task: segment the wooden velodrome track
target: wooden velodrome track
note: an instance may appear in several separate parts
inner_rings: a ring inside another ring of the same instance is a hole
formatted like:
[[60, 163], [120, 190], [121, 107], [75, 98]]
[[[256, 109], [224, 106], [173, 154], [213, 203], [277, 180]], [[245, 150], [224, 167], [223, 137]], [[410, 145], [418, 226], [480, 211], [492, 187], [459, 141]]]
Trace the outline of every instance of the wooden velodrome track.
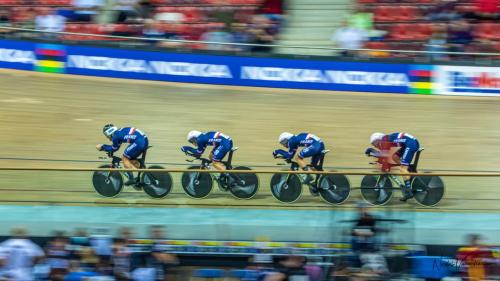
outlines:
[[[8, 158], [32, 158], [66, 160], [96, 160], [100, 154], [95, 149], [95, 144], [105, 142], [101, 132], [102, 125], [111, 122], [119, 126], [137, 126], [147, 133], [153, 148], [148, 155], [148, 161], [186, 164], [184, 155], [179, 151], [180, 145], [186, 145], [185, 136], [189, 130], [220, 130], [231, 136], [240, 148], [235, 155], [233, 163], [254, 166], [270, 166], [262, 169], [280, 169], [270, 154], [277, 146], [277, 135], [283, 131], [297, 132], [306, 131], [314, 133], [321, 137], [332, 151], [327, 157], [326, 166], [335, 167], [370, 168], [363, 153], [368, 144], [368, 136], [374, 131], [390, 132], [405, 131], [417, 136], [426, 149], [422, 154], [420, 168], [430, 170], [491, 171], [500, 170], [500, 98], [424, 96], [389, 94], [307, 91], [299, 90], [225, 87], [204, 85], [180, 84], [44, 74], [6, 70], [0, 70], [0, 128], [2, 135], [1, 167], [96, 167], [99, 163], [66, 161], [13, 160]], [[183, 194], [178, 175], [174, 175], [175, 189], [167, 198], [159, 200], [148, 199], [145, 194], [127, 189], [116, 199], [102, 199], [93, 192], [89, 172], [23, 172], [1, 171], [0, 204], [96, 204], [147, 206], [181, 206], [242, 207], [332, 208], [304, 191], [302, 199], [293, 205], [280, 204], [269, 193], [269, 175], [260, 175], [261, 190], [253, 200], [236, 200], [228, 194], [221, 194], [215, 186], [211, 196], [202, 200], [193, 200]], [[442, 210], [483, 211], [500, 211], [499, 178], [464, 178], [444, 177], [447, 188], [446, 198], [437, 208]], [[400, 204], [396, 198], [400, 196], [399, 191], [390, 205], [401, 209], [418, 208], [415, 204]], [[359, 196], [359, 190], [354, 190], [344, 207], [351, 207]], [[361, 176], [350, 176], [351, 186], [359, 186]], [[169, 164], [165, 167], [182, 167]]]

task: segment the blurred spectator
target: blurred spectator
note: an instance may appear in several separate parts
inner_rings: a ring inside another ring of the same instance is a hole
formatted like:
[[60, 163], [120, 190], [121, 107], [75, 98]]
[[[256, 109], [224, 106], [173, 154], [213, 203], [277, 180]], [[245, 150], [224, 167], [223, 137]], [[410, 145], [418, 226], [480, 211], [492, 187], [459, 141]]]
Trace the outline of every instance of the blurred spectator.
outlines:
[[[247, 24], [245, 23], [240, 23], [236, 22], [231, 24], [231, 33], [233, 38], [233, 42], [236, 43], [249, 43], [252, 39], [250, 35], [247, 31]], [[248, 51], [251, 47], [247, 46], [234, 45], [235, 46], [232, 46], [233, 50], [240, 52]]]
[[[65, 27], [66, 18], [62, 16], [56, 14], [53, 9], [46, 7], [42, 7], [44, 8], [39, 9], [39, 13], [35, 19], [35, 29], [43, 31], [52, 32], [60, 32], [64, 31]], [[48, 39], [55, 39], [59, 37], [59, 34], [51, 33], [41, 33], [41, 37]]]
[[165, 229], [161, 226], [152, 226], [150, 230], [150, 236], [153, 241], [153, 244], [151, 250], [151, 266], [155, 269], [156, 279], [161, 281], [168, 274], [168, 270], [173, 266], [178, 264], [178, 259], [176, 255], [168, 253], [170, 249], [168, 245], [161, 243], [165, 238]]
[[252, 52], [271, 52], [273, 47], [265, 46], [273, 43], [276, 35], [278, 31], [277, 25], [263, 15], [254, 15], [252, 22], [249, 27], [248, 31], [252, 39], [251, 43], [265, 45], [263, 46], [253, 46], [251, 49]]
[[470, 25], [466, 20], [458, 20], [451, 23], [449, 28], [448, 39], [448, 43], [450, 47], [450, 51], [455, 52], [463, 52], [467, 46], [473, 41], [473, 37]]
[[[0, 27], [5, 26], [10, 26], [11, 14], [10, 10], [5, 8], [4, 9], [0, 9]], [[0, 32], [4, 32], [8, 30], [0, 30]]]
[[131, 228], [127, 227], [123, 227], [119, 229], [119, 233], [118, 238], [123, 240], [128, 244], [130, 240], [131, 240], [133, 236], [133, 232]]
[[146, 19], [151, 18], [154, 8], [151, 3], [150, 0], [139, 0], [139, 1], [136, 6], [136, 10], [138, 14], [138, 17], [142, 19]]
[[141, 257], [138, 267], [132, 271], [131, 276], [131, 280], [136, 281], [147, 281], [164, 280], [163, 276], [160, 277], [162, 278], [158, 278], [159, 273], [157, 272], [155, 268], [149, 265], [148, 264], [146, 255], [145, 255]]
[[109, 235], [108, 230], [109, 229], [102, 228], [98, 228], [95, 232], [90, 238], [90, 244], [96, 255], [102, 260], [109, 260], [112, 254], [112, 243], [113, 243], [111, 235]]
[[[210, 27], [208, 31], [202, 34], [200, 38], [201, 41], [213, 42], [222, 43], [233, 43], [233, 36], [228, 32], [224, 30], [224, 24], [217, 24], [219, 25], [214, 25]], [[205, 44], [204, 49], [208, 50], [225, 51], [233, 49], [231, 45], [218, 44], [212, 43], [214, 44]]]
[[[167, 39], [176, 40], [180, 40], [185, 39], [181, 34], [180, 28], [182, 27], [182, 24], [162, 24], [164, 25], [159, 24], [158, 28], [162, 28], [161, 29], [164, 33], [163, 38]], [[180, 42], [164, 41], [159, 41], [158, 44], [162, 47], [179, 47], [183, 46], [184, 43]]]
[[464, 276], [467, 280], [476, 281], [483, 280], [487, 280], [487, 262], [492, 256], [490, 249], [481, 244], [481, 236], [476, 234], [472, 234], [467, 237], [468, 246], [462, 247], [458, 249], [457, 255], [457, 259], [465, 265], [462, 267]]
[[[146, 38], [161, 39], [165, 38], [165, 32], [161, 30], [161, 28], [160, 23], [152, 19], [146, 19], [144, 22], [144, 26], [142, 32], [142, 36]], [[147, 40], [148, 43], [152, 44], [156, 44], [161, 41], [151, 40]]]
[[70, 254], [68, 241], [64, 234], [60, 232], [56, 232], [54, 237], [49, 243], [46, 249], [46, 253], [49, 265], [51, 269], [51, 279], [56, 279], [61, 280], [66, 273], [69, 267], [69, 262]]
[[104, 1], [102, 0], [73, 0], [73, 3], [72, 3], [74, 11], [75, 21], [88, 22], [92, 21], [94, 16], [96, 16], [100, 10], [100, 8], [104, 5]]
[[118, 23], [137, 21], [139, 14], [137, 10], [136, 9], [138, 0], [114, 0], [113, 10], [116, 12], [116, 18], [115, 22]]
[[131, 263], [131, 259], [132, 251], [128, 248], [127, 244], [127, 240], [120, 238], [114, 240], [113, 247], [112, 263], [113, 265], [113, 272], [116, 279], [130, 279]]
[[370, 250], [374, 249], [375, 238], [376, 232], [376, 218], [369, 213], [368, 214], [367, 206], [365, 202], [360, 201], [357, 205], [358, 217], [355, 224], [352, 229], [351, 233], [352, 237], [352, 250], [355, 252]]
[[47, 260], [47, 255], [44, 257], [39, 258], [37, 262], [34, 266], [33, 268], [33, 272], [34, 280], [37, 281], [48, 281], [52, 280], [51, 277], [51, 271], [52, 269], [48, 259]]
[[344, 20], [341, 27], [337, 28], [331, 39], [336, 46], [346, 50], [342, 50], [341, 53], [344, 56], [351, 57], [356, 55], [358, 53], [355, 51], [352, 49], [358, 49], [362, 48], [367, 39], [367, 34], [364, 30], [354, 27], [349, 26], [347, 21]]
[[6, 274], [10, 275], [13, 280], [33, 280], [33, 275], [32, 268], [35, 262], [40, 258], [44, 256], [43, 250], [37, 245], [29, 239], [27, 237], [27, 231], [22, 228], [16, 228], [12, 230], [12, 238], [0, 243], [0, 248], [2, 249], [6, 264], [4, 267]]
[[447, 38], [446, 27], [445, 25], [443, 26], [437, 27], [428, 41], [425, 45], [426, 49], [426, 51], [431, 52], [427, 55], [434, 60], [442, 60], [447, 58], [447, 54], [431, 53], [434, 52], [443, 52], [447, 51]]
[[358, 3], [356, 11], [349, 19], [349, 24], [350, 26], [364, 31], [369, 38], [376, 40], [380, 39], [388, 32], [381, 30], [375, 30], [374, 25], [374, 18], [373, 20], [374, 15], [372, 11], [364, 4]]
[[307, 274], [305, 267], [305, 263], [306, 261], [304, 257], [300, 256], [292, 256], [287, 257], [281, 261], [279, 263], [276, 267], [276, 273], [270, 273], [265, 277], [264, 281], [278, 281], [299, 280], [309, 280], [309, 276]]
[[428, 17], [430, 20], [435, 21], [447, 21], [456, 20], [460, 18], [460, 16], [457, 12], [455, 8], [457, 0], [439, 0], [433, 7]]

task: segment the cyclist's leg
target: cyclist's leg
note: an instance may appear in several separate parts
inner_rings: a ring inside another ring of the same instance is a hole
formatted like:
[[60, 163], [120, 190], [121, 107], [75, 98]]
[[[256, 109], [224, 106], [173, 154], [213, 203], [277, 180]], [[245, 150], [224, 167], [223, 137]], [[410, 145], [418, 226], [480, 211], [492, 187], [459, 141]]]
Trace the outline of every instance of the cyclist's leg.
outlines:
[[[129, 169], [135, 169], [139, 168], [139, 162], [137, 161], [137, 157], [139, 157], [143, 152], [145, 148], [144, 144], [136, 142], [128, 146], [125, 150], [122, 157], [124, 168]], [[127, 172], [126, 174], [128, 178], [126, 185], [130, 185], [135, 183], [136, 181], [133, 176], [133, 172]]]
[[[320, 154], [322, 149], [322, 145], [320, 143], [316, 143], [303, 149], [298, 153], [297, 158], [297, 162], [302, 169], [302, 170], [306, 171], [310, 170], [309, 169], [304, 159], [310, 157], [311, 157], [311, 164], [314, 160], [314, 157], [319, 154]], [[313, 175], [307, 174], [304, 180], [305, 185], [306, 184], [310, 184], [314, 179]]]
[[225, 165], [221, 162], [229, 151], [232, 149], [232, 143], [222, 143], [216, 147], [212, 152], [211, 154], [212, 166], [217, 170], [222, 171], [226, 170], [226, 169]]
[[411, 189], [411, 181], [410, 183], [411, 176], [407, 174], [410, 173], [408, 172], [409, 166], [415, 154], [418, 149], [419, 148], [418, 143], [414, 142], [415, 143], [408, 143], [408, 144], [405, 148], [405, 149], [402, 153], [400, 160], [401, 165], [400, 166], [400, 171], [403, 175], [404, 184], [403, 191], [404, 196], [401, 201], [405, 201], [413, 197], [413, 195]]

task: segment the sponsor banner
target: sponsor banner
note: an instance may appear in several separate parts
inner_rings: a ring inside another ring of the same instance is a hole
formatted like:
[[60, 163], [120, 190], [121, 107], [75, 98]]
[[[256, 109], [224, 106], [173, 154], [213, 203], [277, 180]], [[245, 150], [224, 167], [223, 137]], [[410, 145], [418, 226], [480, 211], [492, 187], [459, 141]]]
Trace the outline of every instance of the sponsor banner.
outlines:
[[348, 91], [397, 93], [428, 93], [432, 92], [429, 71], [420, 69], [413, 69], [411, 65], [401, 64], [394, 64], [285, 59], [193, 54], [186, 54], [93, 47], [50, 44], [41, 44], [30, 42], [0, 40], [0, 67], [72, 74], [133, 79], [249, 86], [306, 89]]
[[33, 70], [34, 66], [36, 62], [36, 57], [34, 51], [34, 43], [28, 42], [21, 42], [4, 40], [0, 40], [0, 68], [11, 68], [23, 70]]
[[436, 94], [449, 95], [476, 96], [500, 96], [500, 67], [482, 67], [460, 66], [435, 66], [434, 85], [434, 91]]

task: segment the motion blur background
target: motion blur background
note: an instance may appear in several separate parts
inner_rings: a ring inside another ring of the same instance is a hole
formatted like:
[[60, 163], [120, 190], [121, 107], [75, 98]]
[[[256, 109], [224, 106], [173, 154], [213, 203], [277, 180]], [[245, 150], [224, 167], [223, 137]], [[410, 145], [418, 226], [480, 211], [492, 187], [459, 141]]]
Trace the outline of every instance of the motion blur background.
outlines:
[[[155, 280], [219, 279], [224, 280], [381, 280], [435, 279], [498, 280], [500, 273], [500, 226], [498, 185], [500, 145], [499, 105], [500, 83], [500, 4], [498, 0], [453, 1], [443, 0], [392, 1], [381, 0], [0, 0], [0, 128], [3, 140], [0, 158], [0, 236], [0, 280]], [[188, 167], [180, 150], [188, 130], [220, 130], [232, 137], [238, 149], [233, 162], [256, 169], [279, 170], [271, 156], [280, 132], [311, 132], [321, 137], [332, 151], [326, 158], [325, 169], [349, 172], [372, 172], [364, 153], [371, 132], [407, 132], [415, 135], [426, 149], [421, 156], [420, 171], [453, 173], [443, 177], [447, 190], [444, 199], [436, 207], [423, 207], [411, 202], [402, 205], [396, 198], [386, 206], [366, 206], [359, 194], [361, 175], [348, 175], [352, 189], [350, 198], [344, 204], [332, 206], [304, 191], [300, 200], [290, 205], [275, 201], [269, 190], [270, 175], [260, 174], [260, 191], [251, 200], [239, 200], [215, 189], [208, 198], [197, 200], [187, 197], [180, 186], [180, 173], [172, 173], [174, 184], [171, 194], [160, 200], [149, 199], [144, 193], [127, 187], [117, 198], [102, 198], [93, 191], [90, 171], [53, 171], [66, 168], [91, 169], [105, 163], [93, 146], [104, 141], [100, 128], [111, 121], [118, 126], [135, 126], [146, 132], [154, 148], [148, 153], [148, 162], [179, 169]], [[482, 177], [457, 175], [481, 172]], [[48, 172], [29, 168], [51, 168]]]

